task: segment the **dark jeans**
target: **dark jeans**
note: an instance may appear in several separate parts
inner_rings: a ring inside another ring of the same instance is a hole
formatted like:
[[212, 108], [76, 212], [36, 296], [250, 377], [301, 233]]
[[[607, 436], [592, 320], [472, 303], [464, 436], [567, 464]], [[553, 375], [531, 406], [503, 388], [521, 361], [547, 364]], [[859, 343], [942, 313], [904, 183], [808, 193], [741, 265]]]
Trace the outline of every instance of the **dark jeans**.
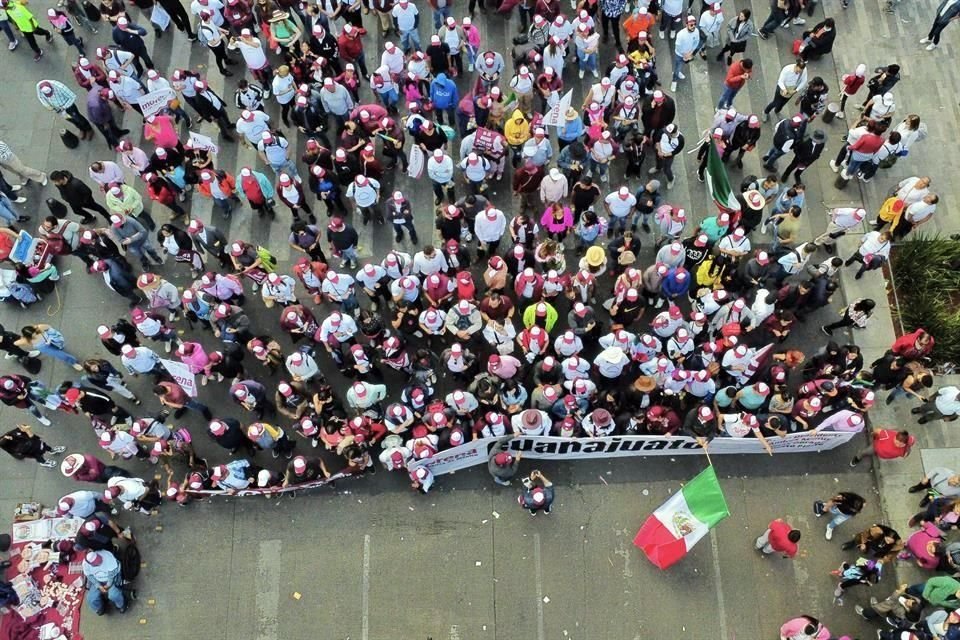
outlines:
[[934, 22], [929, 32], [927, 37], [933, 44], [938, 45], [940, 41], [941, 32], [950, 24], [950, 20], [945, 22]]
[[768, 114], [773, 110], [778, 116], [784, 106], [789, 102], [789, 98], [783, 96], [778, 87], [775, 91], [774, 95], [771, 101], [764, 109], [764, 113]]
[[418, 238], [412, 219], [400, 224], [395, 223], [393, 224], [396, 238], [396, 242], [402, 241], [404, 237], [404, 226], [409, 231], [412, 243], [416, 245], [418, 242]]
[[74, 104], [64, 109], [66, 120], [78, 128], [82, 133], [87, 133], [92, 131], [92, 127], [90, 123], [80, 112], [75, 104]]
[[37, 35], [41, 35], [48, 39], [52, 37], [49, 32], [39, 27], [37, 27], [33, 32], [27, 33], [23, 33], [24, 38], [35, 54], [40, 55], [42, 52], [37, 43], [35, 37]]
[[608, 16], [601, 11], [600, 14], [604, 41], [607, 41], [609, 37], [609, 32], [612, 31], [614, 39], [617, 49], [622, 51], [622, 45], [620, 33], [620, 15], [614, 16]]
[[110, 220], [110, 212], [96, 202], [91, 195], [89, 199], [81, 203], [70, 203], [71, 209], [76, 215], [84, 220], [90, 219], [92, 217], [86, 210], [91, 210], [101, 215], [109, 224]]
[[769, 34], [776, 30], [787, 17], [786, 11], [778, 8], [772, 8], [770, 15], [760, 28], [759, 31], [764, 34]]

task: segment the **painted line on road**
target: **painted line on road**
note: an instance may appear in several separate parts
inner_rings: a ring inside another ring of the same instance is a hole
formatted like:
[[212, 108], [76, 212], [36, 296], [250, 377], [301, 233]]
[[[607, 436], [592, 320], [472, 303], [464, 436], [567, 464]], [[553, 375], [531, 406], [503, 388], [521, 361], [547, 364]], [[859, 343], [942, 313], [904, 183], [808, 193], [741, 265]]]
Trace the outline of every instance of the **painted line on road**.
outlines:
[[279, 610], [281, 566], [281, 554], [282, 544], [279, 539], [263, 541], [259, 544], [257, 562], [257, 585], [256, 604], [258, 635], [258, 640], [279, 640], [279, 621], [278, 616]]
[[537, 634], [538, 640], [545, 640], [544, 621], [543, 584], [542, 575], [541, 548], [541, 542], [540, 533], [534, 534], [534, 552], [536, 585], [537, 609]]
[[728, 640], [727, 617], [720, 569], [718, 545], [715, 530], [711, 529], [709, 533], [712, 554], [712, 558], [715, 580], [715, 591], [717, 595], [719, 622], [720, 640]]
[[369, 594], [370, 572], [370, 558], [371, 536], [368, 534], [364, 536], [363, 549], [362, 589], [362, 630], [361, 634], [362, 640], [369, 640]]

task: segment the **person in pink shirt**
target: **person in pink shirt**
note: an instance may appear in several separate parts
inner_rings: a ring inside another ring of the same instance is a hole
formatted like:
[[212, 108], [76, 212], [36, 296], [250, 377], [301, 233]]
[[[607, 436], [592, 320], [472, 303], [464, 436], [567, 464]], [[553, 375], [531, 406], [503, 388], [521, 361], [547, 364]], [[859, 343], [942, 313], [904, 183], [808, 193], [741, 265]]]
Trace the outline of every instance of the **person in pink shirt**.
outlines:
[[466, 49], [468, 61], [468, 71], [472, 73], [474, 70], [474, 66], [481, 42], [481, 35], [479, 30], [476, 25], [473, 25], [470, 17], [465, 17], [462, 22], [461, 26], [466, 39]]
[[562, 243], [570, 229], [572, 229], [574, 225], [573, 215], [571, 209], [558, 203], [554, 203], [545, 210], [540, 221], [540, 225], [558, 242]]
[[830, 631], [817, 619], [811, 616], [805, 615], [801, 615], [784, 623], [780, 629], [780, 636], [781, 640], [828, 640], [831, 636]]
[[156, 114], [146, 118], [144, 125], [144, 138], [153, 142], [155, 146], [170, 149], [176, 148], [182, 152], [182, 147], [173, 120], [170, 116], [162, 114]]
[[177, 350], [177, 355], [181, 361], [188, 366], [192, 374], [201, 374], [201, 385], [206, 385], [208, 380], [209, 368], [211, 365], [209, 357], [202, 345], [198, 342], [182, 342]]
[[920, 569], [935, 570], [939, 566], [941, 548], [943, 544], [943, 534], [936, 524], [929, 522], [924, 522], [920, 529], [911, 534], [907, 541], [905, 550], [898, 555], [899, 559], [905, 560], [913, 557]]

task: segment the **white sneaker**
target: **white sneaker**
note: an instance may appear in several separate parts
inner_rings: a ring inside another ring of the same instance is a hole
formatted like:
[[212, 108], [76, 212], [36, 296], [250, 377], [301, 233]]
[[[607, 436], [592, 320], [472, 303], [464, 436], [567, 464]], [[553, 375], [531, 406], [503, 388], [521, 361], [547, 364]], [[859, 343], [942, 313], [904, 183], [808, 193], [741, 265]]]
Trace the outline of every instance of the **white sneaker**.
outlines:
[[681, 80], [686, 78], [685, 74], [681, 73], [683, 72], [678, 72], [678, 76]]
[[52, 448], [51, 453], [55, 454], [59, 454], [65, 452], [67, 447], [63, 446], [57, 446], [57, 447]]
[[835, 173], [839, 172], [840, 168], [836, 163], [835, 160], [831, 159], [829, 163], [831, 170]]
[[14, 40], [13, 42], [9, 43], [8, 48], [8, 50], [12, 51], [16, 49], [19, 44], [19, 40]]
[[594, 77], [595, 78], [599, 78], [599, 75], [597, 70], [595, 68], [593, 71], [592, 69], [592, 73]]
[[671, 82], [671, 92], [675, 92], [677, 88], [677, 84], [674, 80], [674, 82]]
[[825, 539], [829, 541], [830, 540], [832, 539], [833, 535], [833, 529], [829, 527], [827, 527], [825, 533]]
[[842, 120], [845, 119], [845, 115], [842, 111], [838, 111], [835, 116], [837, 118]]
[[929, 38], [925, 37], [918, 42], [921, 44], [926, 44], [931, 43], [931, 40]]
[[47, 174], [44, 174], [42, 180], [41, 179], [41, 184], [42, 186], [46, 186], [48, 183], [48, 178]]
[[474, 72], [474, 64], [470, 63], [472, 64], [468, 64], [468, 72], [470, 72], [470, 73]]
[[11, 191], [16, 192], [20, 191], [23, 187], [22, 185], [11, 185]]
[[798, 17], [793, 19], [792, 24], [798, 26], [806, 24], [806, 20]]
[[605, 173], [604, 173], [601, 179], [602, 182], [604, 183], [608, 183], [609, 181], [609, 172]]
[[42, 416], [38, 418], [38, 420], [42, 425], [47, 426], [51, 426], [51, 421], [47, 418]]
[[8, 353], [3, 357], [6, 359], [12, 359], [18, 357], [14, 354]]
[[164, 349], [166, 353], [170, 353], [172, 349], [172, 345], [170, 341], [165, 341], [164, 345]]
[[37, 350], [32, 350], [28, 352], [28, 356], [31, 357], [35, 358], [39, 356], [41, 351]]
[[664, 39], [665, 35], [665, 32], [661, 30], [658, 34], [660, 39]]
[[934, 44], [935, 43], [931, 43], [927, 45], [925, 49], [928, 51], [932, 51], [937, 48], [938, 45]]
[[585, 73], [586, 72], [582, 69], [580, 69], [578, 73], [578, 77], [583, 80]]
[[46, 468], [53, 468], [58, 465], [55, 461], [49, 460], [38, 464], [40, 465], [39, 466]]

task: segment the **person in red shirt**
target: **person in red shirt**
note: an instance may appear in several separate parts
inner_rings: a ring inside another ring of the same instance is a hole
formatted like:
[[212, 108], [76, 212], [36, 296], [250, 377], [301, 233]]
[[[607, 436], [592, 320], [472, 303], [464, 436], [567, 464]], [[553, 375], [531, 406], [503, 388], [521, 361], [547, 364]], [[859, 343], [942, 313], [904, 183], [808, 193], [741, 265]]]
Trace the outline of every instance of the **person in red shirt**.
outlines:
[[841, 175], [845, 180], [849, 180], [860, 173], [860, 169], [863, 164], [871, 160], [884, 143], [883, 137], [875, 131], [873, 127], [868, 126], [868, 130], [864, 133], [853, 143], [848, 146], [848, 150], [850, 154], [846, 167], [841, 171]]
[[914, 436], [904, 430], [898, 431], [894, 429], [874, 429], [872, 433], [872, 443], [855, 455], [849, 465], [854, 468], [864, 457], [874, 456], [880, 459], [890, 459], [903, 458], [909, 455], [916, 440]]
[[338, 43], [340, 54], [340, 58], [346, 63], [354, 63], [364, 78], [369, 76], [365, 61], [362, 37], [367, 33], [366, 29], [347, 24], [344, 27], [338, 39]]
[[909, 360], [915, 360], [923, 358], [927, 356], [932, 352], [935, 342], [934, 338], [922, 328], [918, 328], [916, 331], [902, 336], [895, 341], [890, 350], [895, 354]]
[[798, 542], [801, 537], [801, 532], [779, 517], [772, 521], [765, 532], [755, 540], [755, 548], [767, 555], [778, 552], [785, 558], [795, 558], [798, 548]]
[[721, 95], [717, 106], [718, 110], [724, 110], [730, 108], [737, 93], [741, 90], [752, 75], [753, 60], [745, 57], [744, 59], [735, 61], [729, 66], [724, 83], [724, 89]]

